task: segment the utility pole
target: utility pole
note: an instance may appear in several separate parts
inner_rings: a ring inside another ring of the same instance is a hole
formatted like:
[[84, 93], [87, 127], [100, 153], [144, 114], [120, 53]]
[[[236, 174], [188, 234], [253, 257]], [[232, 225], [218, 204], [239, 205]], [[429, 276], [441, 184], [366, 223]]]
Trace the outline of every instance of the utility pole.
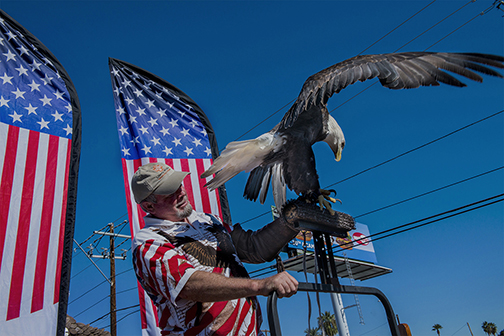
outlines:
[[[93, 250], [91, 249], [88, 255], [93, 258], [109, 259], [110, 263], [110, 281], [109, 279], [110, 287], [110, 330], [111, 336], [117, 336], [116, 301], [116, 288], [115, 265], [115, 259], [119, 259], [123, 260], [127, 259], [125, 253], [119, 256], [115, 256], [115, 238], [126, 238], [126, 240], [131, 238], [131, 236], [127, 235], [118, 234], [114, 233], [114, 223], [109, 223], [109, 232], [94, 231], [93, 233], [103, 235], [109, 236], [110, 240], [109, 249], [103, 248], [104, 250], [102, 254], [98, 255], [93, 255]], [[126, 220], [119, 225], [125, 224]], [[121, 244], [125, 242], [123, 241]]]
[[[114, 237], [114, 236], [110, 235], [110, 248], [109, 252], [110, 268], [111, 281], [110, 290], [110, 320], [111, 326], [110, 328], [111, 332], [111, 336], [117, 336], [116, 329], [116, 296], [115, 261]], [[114, 227], [113, 223], [109, 223], [109, 228], [110, 226], [109, 232], [114, 235]]]

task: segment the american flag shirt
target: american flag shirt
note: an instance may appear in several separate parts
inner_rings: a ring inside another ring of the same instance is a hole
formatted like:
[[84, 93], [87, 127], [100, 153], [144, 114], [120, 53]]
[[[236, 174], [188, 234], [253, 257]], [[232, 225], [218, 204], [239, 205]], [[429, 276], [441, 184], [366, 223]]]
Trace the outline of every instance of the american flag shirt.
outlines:
[[196, 271], [219, 273], [227, 277], [249, 277], [238, 257], [228, 231], [218, 219], [211, 215], [194, 211], [188, 218], [190, 224], [183, 222], [173, 222], [148, 216], [144, 217], [145, 227], [137, 233], [133, 241], [133, 263], [138, 280], [158, 308], [159, 326], [163, 335], [263, 335], [259, 330], [262, 320], [256, 297], [217, 302], [197, 302], [180, 298], [179, 294], [192, 274]]

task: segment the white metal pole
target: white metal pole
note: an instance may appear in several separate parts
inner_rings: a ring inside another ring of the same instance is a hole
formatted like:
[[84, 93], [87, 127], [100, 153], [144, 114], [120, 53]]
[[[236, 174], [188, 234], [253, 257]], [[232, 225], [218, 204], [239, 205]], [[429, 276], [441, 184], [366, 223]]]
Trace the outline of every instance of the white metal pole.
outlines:
[[331, 293], [331, 299], [333, 306], [336, 322], [338, 329], [338, 335], [343, 336], [350, 336], [350, 335], [346, 318], [343, 305], [342, 302], [340, 293]]

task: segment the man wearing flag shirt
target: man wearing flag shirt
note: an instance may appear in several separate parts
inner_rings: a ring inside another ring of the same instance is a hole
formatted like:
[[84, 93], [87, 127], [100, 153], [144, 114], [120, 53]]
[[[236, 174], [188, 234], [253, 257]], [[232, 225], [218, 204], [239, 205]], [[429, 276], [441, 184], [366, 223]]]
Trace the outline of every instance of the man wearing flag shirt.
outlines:
[[194, 211], [187, 197], [182, 181], [190, 173], [177, 171], [162, 163], [148, 163], [137, 170], [131, 181], [131, 187], [136, 201], [148, 215], [144, 217], [145, 227], [137, 233], [133, 241], [133, 262], [139, 282], [158, 308], [159, 324], [163, 335], [260, 335], [261, 315], [255, 295], [267, 296], [273, 291], [277, 292], [279, 297], [289, 297], [297, 292], [298, 282], [286, 271], [264, 279], [250, 279], [241, 262], [258, 263], [273, 260], [284, 245], [299, 233], [283, 216], [257, 231], [244, 231], [238, 223], [232, 230], [212, 215]]

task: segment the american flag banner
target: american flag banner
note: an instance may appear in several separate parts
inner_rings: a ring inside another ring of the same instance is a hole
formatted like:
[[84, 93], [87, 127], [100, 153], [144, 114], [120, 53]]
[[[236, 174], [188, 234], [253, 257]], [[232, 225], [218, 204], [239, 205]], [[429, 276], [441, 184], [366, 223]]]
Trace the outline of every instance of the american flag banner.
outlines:
[[[195, 210], [220, 216], [226, 224], [231, 222], [225, 190], [224, 188], [211, 192], [203, 186], [207, 182], [199, 177], [212, 163], [212, 158], [219, 154], [213, 130], [207, 117], [198, 105], [182, 91], [155, 75], [128, 63], [110, 57], [109, 61], [121, 150], [124, 181], [131, 233], [133, 237], [144, 225], [143, 218], [145, 214], [135, 202], [130, 186], [131, 177], [139, 166], [151, 162], [164, 162], [176, 170], [192, 173], [183, 181], [189, 198]], [[161, 331], [157, 327], [157, 311], [144, 290], [138, 284], [141, 309], [142, 335], [159, 335]]]
[[41, 42], [4, 12], [0, 10], [0, 241], [0, 335], [63, 335], [65, 326], [73, 239], [80, 144], [80, 108], [74, 86], [61, 64]]

